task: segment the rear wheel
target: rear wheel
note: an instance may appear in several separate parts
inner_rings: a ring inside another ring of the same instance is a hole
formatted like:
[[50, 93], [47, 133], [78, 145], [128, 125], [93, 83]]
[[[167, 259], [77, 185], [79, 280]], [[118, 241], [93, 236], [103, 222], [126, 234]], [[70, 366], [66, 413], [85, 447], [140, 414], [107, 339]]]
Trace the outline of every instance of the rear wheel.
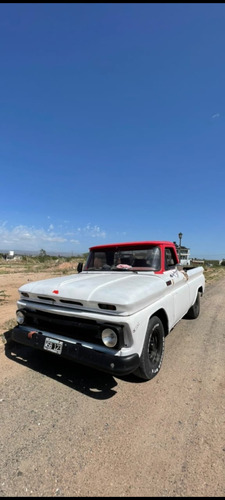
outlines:
[[164, 353], [165, 343], [165, 337], [164, 328], [162, 322], [157, 316], [153, 316], [149, 321], [144, 344], [142, 352], [140, 359], [140, 363], [139, 368], [135, 371], [135, 375], [145, 380], [149, 380], [156, 376], [160, 369], [162, 362]]
[[195, 319], [199, 316], [200, 310], [200, 294], [198, 291], [195, 303], [192, 305], [185, 316], [186, 319]]

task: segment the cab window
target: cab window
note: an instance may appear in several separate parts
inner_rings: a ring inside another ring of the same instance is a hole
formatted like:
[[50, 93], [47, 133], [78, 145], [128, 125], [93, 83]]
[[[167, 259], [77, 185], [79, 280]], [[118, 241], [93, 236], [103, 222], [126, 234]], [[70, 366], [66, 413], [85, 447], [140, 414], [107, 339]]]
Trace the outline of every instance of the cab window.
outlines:
[[165, 248], [165, 269], [167, 270], [171, 269], [175, 267], [176, 260], [174, 250], [171, 248]]

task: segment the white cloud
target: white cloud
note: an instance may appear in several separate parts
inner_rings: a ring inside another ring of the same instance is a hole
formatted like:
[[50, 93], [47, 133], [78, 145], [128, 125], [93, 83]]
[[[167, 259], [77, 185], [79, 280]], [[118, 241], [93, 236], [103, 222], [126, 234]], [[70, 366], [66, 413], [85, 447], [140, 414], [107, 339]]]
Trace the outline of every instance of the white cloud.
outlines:
[[105, 239], [107, 233], [97, 225], [92, 225], [89, 223], [82, 228], [80, 227], [75, 230], [71, 229], [69, 232], [68, 228], [64, 233], [65, 228], [62, 227], [56, 231], [53, 224], [50, 224], [46, 229], [42, 228], [37, 228], [33, 226], [29, 227], [24, 225], [18, 225], [10, 228], [7, 222], [8, 221], [0, 222], [0, 251], [9, 250], [39, 251], [42, 248], [48, 251], [71, 251], [71, 244], [79, 246], [80, 251], [86, 252], [89, 247], [91, 242], [90, 240], [96, 239], [96, 244], [101, 243], [99, 240]]
[[51, 232], [49, 234], [49, 230], [45, 231], [44, 229], [37, 229], [33, 227], [29, 227], [21, 225], [16, 226], [12, 228], [7, 228], [6, 224], [3, 222], [0, 226], [0, 245], [2, 250], [12, 248], [20, 250], [38, 250], [45, 245], [47, 249], [55, 248], [51, 246], [52, 242], [54, 244], [63, 243], [68, 240], [62, 235]]
[[220, 116], [220, 114], [218, 113], [216, 113], [212, 115], [211, 118], [214, 119], [221, 117]]
[[106, 233], [105, 231], [100, 229], [100, 227], [96, 225], [92, 226], [89, 224], [85, 227], [84, 228], [84, 232], [89, 234], [90, 236], [94, 238], [95, 237], [105, 238], [106, 237]]

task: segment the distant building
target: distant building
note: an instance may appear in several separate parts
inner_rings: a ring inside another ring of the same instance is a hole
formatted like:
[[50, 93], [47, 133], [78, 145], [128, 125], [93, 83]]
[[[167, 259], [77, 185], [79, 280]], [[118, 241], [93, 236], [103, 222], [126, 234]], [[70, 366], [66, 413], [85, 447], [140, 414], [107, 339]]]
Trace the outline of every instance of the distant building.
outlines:
[[174, 244], [175, 244], [179, 259], [181, 265], [190, 265], [191, 261], [190, 254], [190, 248], [188, 248], [184, 246], [179, 247], [179, 246], [175, 241]]
[[7, 259], [13, 259], [15, 255], [15, 252], [12, 250], [10, 250], [7, 255]]
[[15, 254], [15, 252], [11, 250], [10, 252], [9, 250], [7, 254], [5, 254], [5, 258], [7, 261], [10, 260], [19, 261], [17, 260], [22, 260], [22, 255], [19, 255]]

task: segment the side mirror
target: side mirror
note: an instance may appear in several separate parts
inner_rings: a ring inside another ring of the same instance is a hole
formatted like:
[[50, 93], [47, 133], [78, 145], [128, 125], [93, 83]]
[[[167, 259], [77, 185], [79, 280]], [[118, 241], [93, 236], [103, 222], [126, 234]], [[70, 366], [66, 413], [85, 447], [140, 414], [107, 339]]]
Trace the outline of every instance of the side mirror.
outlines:
[[81, 262], [79, 262], [77, 266], [77, 272], [80, 273], [82, 271], [83, 267], [83, 263]]

